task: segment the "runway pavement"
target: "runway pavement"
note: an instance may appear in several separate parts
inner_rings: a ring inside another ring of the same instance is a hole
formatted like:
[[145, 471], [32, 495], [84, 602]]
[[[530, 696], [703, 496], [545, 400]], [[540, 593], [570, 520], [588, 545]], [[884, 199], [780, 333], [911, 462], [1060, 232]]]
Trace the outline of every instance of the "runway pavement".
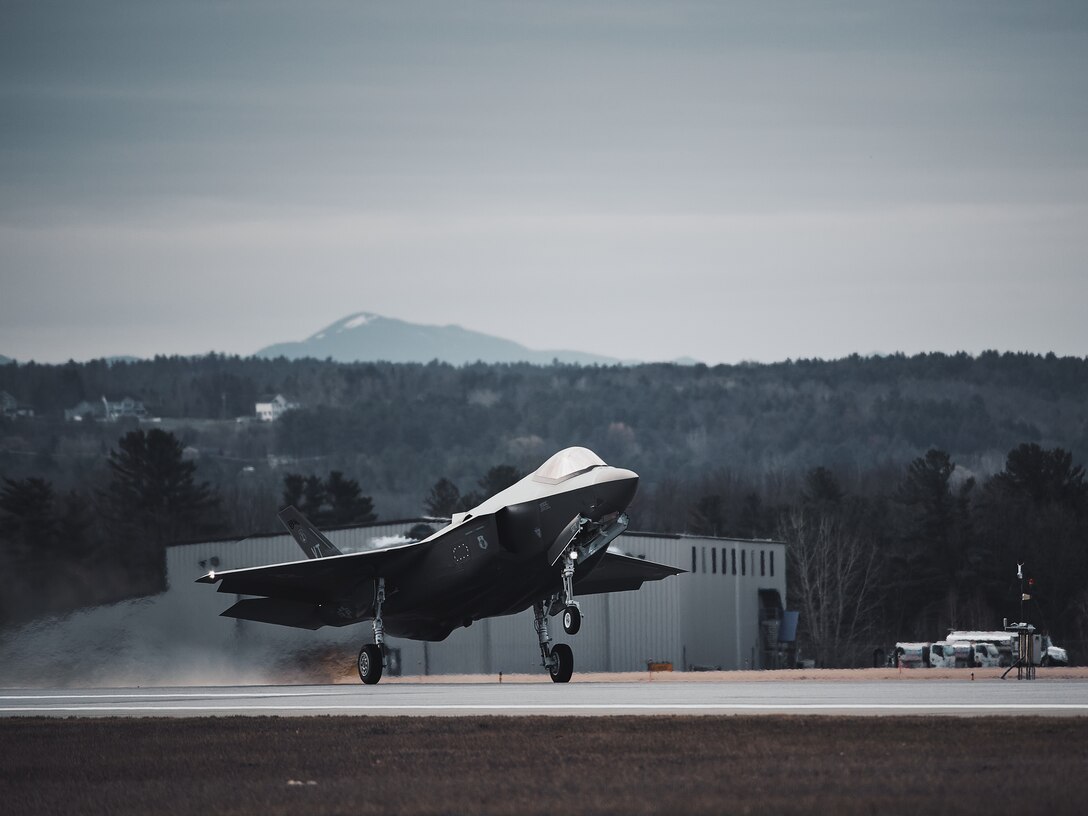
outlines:
[[710, 715], [761, 714], [798, 715], [1019, 715], [1088, 716], [1088, 680], [997, 681], [932, 680], [928, 681], [840, 682], [805, 681], [708, 683], [678, 682], [536, 684], [484, 683], [296, 686], [0, 690], [0, 716], [163, 716], [186, 717], [237, 715], [551, 715], [644, 715], [677, 714]]

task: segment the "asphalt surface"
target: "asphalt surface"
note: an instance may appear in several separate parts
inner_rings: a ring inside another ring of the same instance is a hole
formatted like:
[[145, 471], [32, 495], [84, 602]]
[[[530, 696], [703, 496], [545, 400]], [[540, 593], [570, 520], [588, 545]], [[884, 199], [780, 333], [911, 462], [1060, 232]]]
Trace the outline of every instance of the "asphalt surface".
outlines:
[[1088, 680], [997, 681], [933, 680], [868, 682], [808, 681], [706, 683], [661, 681], [630, 683], [513, 684], [507, 683], [348, 685], [92, 689], [0, 689], [0, 716], [58, 716], [62, 717], [159, 716], [191, 717], [230, 715], [414, 715], [418, 716], [519, 715], [650, 715], [673, 714], [721, 715], [752, 714], [917, 716], [922, 715], [1029, 715], [1088, 717]]

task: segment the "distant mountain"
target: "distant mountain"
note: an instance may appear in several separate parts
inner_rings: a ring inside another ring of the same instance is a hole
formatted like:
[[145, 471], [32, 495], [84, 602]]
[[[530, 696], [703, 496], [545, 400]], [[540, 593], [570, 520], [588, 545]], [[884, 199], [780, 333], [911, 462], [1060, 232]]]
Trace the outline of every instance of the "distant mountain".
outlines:
[[427, 363], [433, 360], [459, 365], [480, 361], [488, 363], [526, 362], [545, 365], [557, 360], [562, 363], [613, 365], [624, 362], [614, 358], [574, 351], [533, 350], [509, 340], [468, 330], [455, 325], [435, 326], [416, 324], [368, 313], [357, 313], [344, 318], [299, 342], [277, 343], [258, 350], [254, 356], [270, 358], [282, 356], [292, 360], [307, 357], [340, 362], [375, 361]]
[[4, 355], [0, 355], [0, 365], [6, 365], [12, 362], [14, 362], [13, 358], [10, 358]]

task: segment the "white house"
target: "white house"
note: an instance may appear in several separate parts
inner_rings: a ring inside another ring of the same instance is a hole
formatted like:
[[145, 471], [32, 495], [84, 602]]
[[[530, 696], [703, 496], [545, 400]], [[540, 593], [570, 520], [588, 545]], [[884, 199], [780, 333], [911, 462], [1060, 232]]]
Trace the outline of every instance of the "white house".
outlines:
[[274, 421], [287, 411], [302, 407], [299, 403], [288, 401], [282, 394], [278, 394], [273, 397], [261, 402], [256, 402], [255, 409], [257, 418], [262, 421]]

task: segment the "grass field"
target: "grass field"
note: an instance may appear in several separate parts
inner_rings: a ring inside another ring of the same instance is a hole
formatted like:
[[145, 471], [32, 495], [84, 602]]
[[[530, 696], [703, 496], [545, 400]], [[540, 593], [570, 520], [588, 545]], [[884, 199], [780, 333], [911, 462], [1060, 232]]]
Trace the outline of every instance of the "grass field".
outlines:
[[622, 814], [819, 813], [852, 814], [919, 813], [1084, 813], [1088, 808], [1088, 718], [672, 717], [531, 718], [235, 717], [180, 719], [78, 719], [12, 718], [0, 720], [0, 812], [7, 814], [99, 813], [356, 814]]

